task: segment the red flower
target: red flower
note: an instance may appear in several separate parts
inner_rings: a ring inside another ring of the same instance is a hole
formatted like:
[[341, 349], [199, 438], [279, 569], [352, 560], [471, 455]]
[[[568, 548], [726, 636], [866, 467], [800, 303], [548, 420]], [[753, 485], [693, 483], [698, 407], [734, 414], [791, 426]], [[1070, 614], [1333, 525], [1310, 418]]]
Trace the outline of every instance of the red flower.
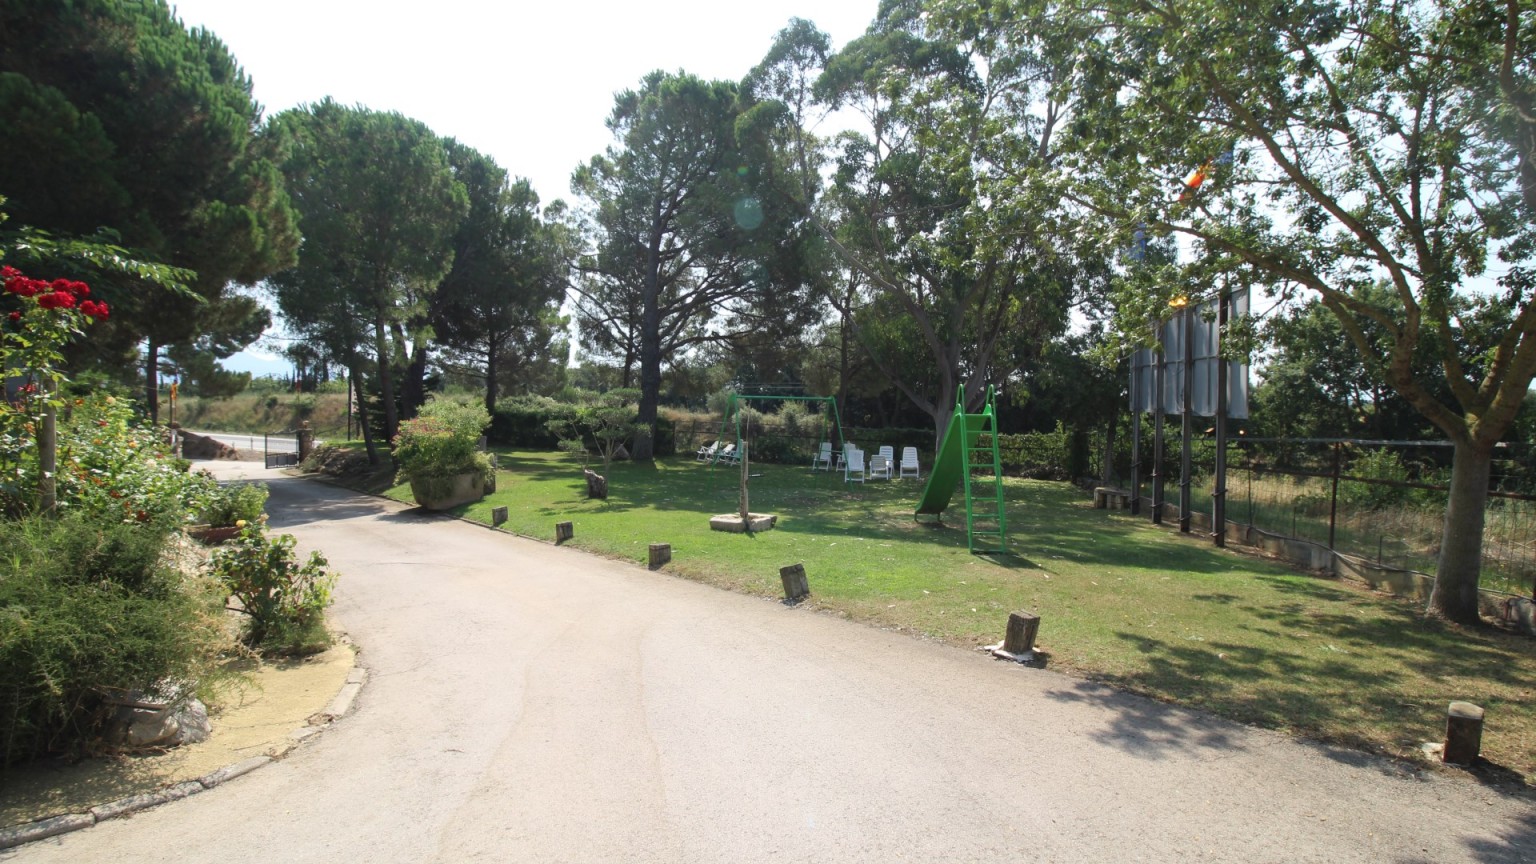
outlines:
[[107, 320], [109, 316], [109, 310], [108, 305], [104, 302], [97, 302], [95, 308], [95, 312], [91, 314], [98, 320]]
[[85, 282], [74, 281], [69, 284], [69, 291], [78, 297], [84, 297], [89, 295], [91, 289]]
[[22, 316], [19, 311], [13, 311], [8, 314], [9, 320], [13, 322], [21, 321]]

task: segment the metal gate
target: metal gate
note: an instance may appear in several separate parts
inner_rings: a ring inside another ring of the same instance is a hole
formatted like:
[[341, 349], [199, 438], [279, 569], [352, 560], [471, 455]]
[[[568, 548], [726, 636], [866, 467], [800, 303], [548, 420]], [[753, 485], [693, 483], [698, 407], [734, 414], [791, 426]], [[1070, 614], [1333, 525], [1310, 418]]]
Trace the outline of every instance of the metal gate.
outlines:
[[284, 430], [279, 432], [264, 434], [264, 460], [266, 469], [296, 466], [299, 461], [299, 451], [297, 430]]

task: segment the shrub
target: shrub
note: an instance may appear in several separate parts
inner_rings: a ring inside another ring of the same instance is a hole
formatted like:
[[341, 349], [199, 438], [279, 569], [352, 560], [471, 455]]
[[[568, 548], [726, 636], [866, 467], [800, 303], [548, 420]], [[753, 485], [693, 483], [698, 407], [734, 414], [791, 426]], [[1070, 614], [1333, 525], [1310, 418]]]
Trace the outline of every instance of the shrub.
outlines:
[[260, 521], [246, 525], [238, 537], [213, 553], [209, 571], [239, 603], [246, 618], [243, 640], [247, 645], [267, 653], [312, 653], [328, 646], [331, 640], [324, 624], [324, 611], [330, 605], [335, 576], [326, 570], [328, 562], [317, 552], [312, 552], [307, 562], [300, 565], [294, 551], [295, 538], [286, 534], [271, 538]]
[[497, 446], [554, 449], [558, 443], [558, 437], [550, 431], [550, 423], [556, 421], [574, 421], [578, 410], [574, 404], [567, 404], [542, 396], [524, 396], [498, 400], [487, 435], [489, 442]]
[[199, 517], [202, 522], [214, 527], [224, 527], [236, 525], [239, 521], [255, 522], [262, 516], [264, 506], [269, 494], [268, 486], [264, 483], [232, 483], [214, 488], [202, 501]]
[[205, 580], [190, 579], [166, 564], [165, 535], [149, 526], [92, 520], [76, 512], [53, 519], [33, 517], [0, 522], [0, 547], [6, 550], [6, 565], [0, 572], [0, 766], [51, 754], [79, 754], [95, 742], [112, 712], [108, 697], [172, 687], [205, 696], [225, 679], [215, 664], [233, 646], [223, 626], [223, 594]]
[[479, 450], [478, 441], [491, 419], [482, 405], [441, 398], [434, 395], [422, 408], [418, 417], [402, 422], [394, 443], [394, 456], [398, 470], [397, 482], [421, 482], [479, 471], [489, 483], [493, 478], [493, 468], [487, 455]]
[[[112, 521], [153, 522], [168, 530], [184, 522], [189, 512], [195, 512], [218, 486], [207, 473], [189, 473], [190, 462], [174, 457], [155, 430], [136, 424], [130, 402], [107, 395], [79, 398], [67, 405], [59, 420], [56, 480], [58, 508]], [[38, 466], [35, 450], [26, 437], [0, 436], [0, 461], [15, 466], [0, 481], [0, 500], [11, 513], [25, 512], [35, 491]]]

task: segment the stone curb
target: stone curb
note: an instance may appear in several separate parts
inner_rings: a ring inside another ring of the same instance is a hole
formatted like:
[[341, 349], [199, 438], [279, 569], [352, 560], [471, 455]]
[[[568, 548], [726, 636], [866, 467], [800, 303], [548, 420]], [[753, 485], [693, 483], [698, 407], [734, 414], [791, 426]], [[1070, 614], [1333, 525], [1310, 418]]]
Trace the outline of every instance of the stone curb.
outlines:
[[[325, 710], [308, 718], [307, 725], [290, 732], [287, 741], [272, 748], [268, 755], [253, 757], [225, 766], [196, 779], [181, 782], [156, 791], [136, 794], [90, 808], [87, 812], [64, 814], [0, 829], [0, 851], [89, 827], [106, 820], [134, 813], [208, 790], [283, 758], [297, 745], [321, 732], [334, 721], [348, 713], [367, 678], [367, 670], [354, 665], [341, 689]], [[337, 640], [350, 643], [344, 633]]]

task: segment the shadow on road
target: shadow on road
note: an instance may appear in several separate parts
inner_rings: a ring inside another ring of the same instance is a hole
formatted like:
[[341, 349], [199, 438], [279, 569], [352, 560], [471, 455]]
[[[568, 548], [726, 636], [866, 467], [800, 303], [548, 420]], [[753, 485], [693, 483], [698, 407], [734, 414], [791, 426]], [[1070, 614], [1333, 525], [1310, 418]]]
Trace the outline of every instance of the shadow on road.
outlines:
[[1219, 722], [1190, 711], [1176, 709], [1146, 698], [1123, 693], [1102, 685], [1086, 682], [1075, 682], [1070, 686], [1046, 691], [1046, 697], [1062, 702], [1091, 704], [1106, 709], [1111, 719], [1106, 728], [1090, 732], [1088, 737], [1101, 744], [1140, 758], [1158, 760], [1172, 754], [1205, 751], [1235, 752], [1243, 749], [1227, 732]]

